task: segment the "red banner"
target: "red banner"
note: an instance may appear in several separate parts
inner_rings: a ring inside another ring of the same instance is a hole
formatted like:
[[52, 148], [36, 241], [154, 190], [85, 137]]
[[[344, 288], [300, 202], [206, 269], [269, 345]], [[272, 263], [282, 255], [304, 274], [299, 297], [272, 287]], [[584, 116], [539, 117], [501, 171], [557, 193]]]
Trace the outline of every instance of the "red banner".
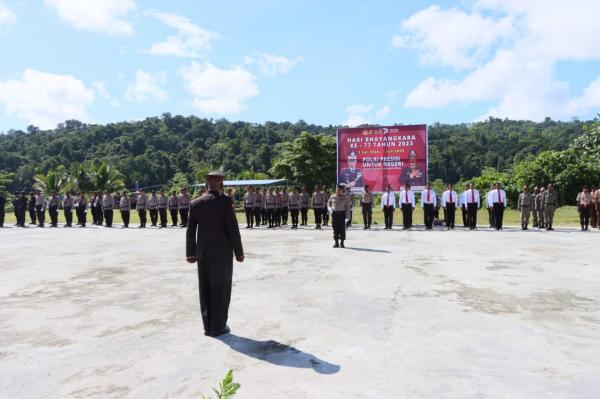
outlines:
[[412, 190], [423, 190], [427, 180], [428, 148], [427, 143], [427, 125], [422, 125], [373, 127], [359, 128], [338, 128], [337, 133], [337, 164], [338, 184], [343, 184], [352, 187], [352, 191], [362, 191], [365, 185], [369, 185], [370, 191], [377, 193], [385, 191], [386, 186], [390, 184], [392, 191], [399, 191], [406, 183], [410, 183]]

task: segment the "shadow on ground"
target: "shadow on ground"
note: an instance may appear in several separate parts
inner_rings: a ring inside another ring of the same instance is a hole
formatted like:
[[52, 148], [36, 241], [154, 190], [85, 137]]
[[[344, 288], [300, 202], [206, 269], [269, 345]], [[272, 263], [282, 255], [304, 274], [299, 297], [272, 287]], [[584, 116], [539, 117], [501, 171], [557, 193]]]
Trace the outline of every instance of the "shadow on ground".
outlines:
[[299, 350], [295, 348], [278, 342], [273, 340], [260, 341], [249, 338], [238, 336], [234, 334], [227, 334], [216, 338], [234, 350], [247, 356], [279, 366], [299, 368], [311, 368], [316, 372], [322, 374], [335, 374], [340, 370], [340, 366], [320, 359], [313, 355]]

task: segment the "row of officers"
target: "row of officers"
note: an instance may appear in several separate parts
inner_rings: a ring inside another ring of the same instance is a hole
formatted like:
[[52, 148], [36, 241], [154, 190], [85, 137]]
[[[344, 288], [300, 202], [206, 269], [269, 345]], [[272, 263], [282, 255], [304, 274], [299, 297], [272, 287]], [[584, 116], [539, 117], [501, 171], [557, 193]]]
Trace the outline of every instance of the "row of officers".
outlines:
[[[163, 228], [168, 227], [167, 215], [170, 214], [172, 226], [186, 227], [191, 197], [186, 187], [179, 192], [173, 191], [168, 196], [163, 189], [158, 192], [154, 191], [149, 195], [142, 189], [136, 193], [128, 194], [124, 192], [115, 195], [109, 192], [95, 192], [88, 198], [82, 191], [74, 195], [67, 191], [62, 197], [53, 191], [47, 199], [41, 191], [30, 192], [29, 199], [24, 191], [13, 198], [13, 205], [18, 227], [25, 227], [27, 212], [31, 220], [30, 224], [45, 227], [46, 210], [50, 219], [50, 227], [57, 227], [59, 210], [64, 212], [65, 223], [64, 227], [72, 227], [74, 214], [77, 220], [75, 224], [86, 228], [88, 211], [90, 211], [93, 224], [112, 228], [114, 211], [119, 211], [123, 222], [122, 228], [128, 228], [130, 219], [131, 211], [135, 209], [138, 213], [140, 221], [139, 228], [145, 228], [149, 217], [151, 225]], [[0, 195], [1, 212], [0, 217], [0, 228], [4, 224], [4, 197]]]

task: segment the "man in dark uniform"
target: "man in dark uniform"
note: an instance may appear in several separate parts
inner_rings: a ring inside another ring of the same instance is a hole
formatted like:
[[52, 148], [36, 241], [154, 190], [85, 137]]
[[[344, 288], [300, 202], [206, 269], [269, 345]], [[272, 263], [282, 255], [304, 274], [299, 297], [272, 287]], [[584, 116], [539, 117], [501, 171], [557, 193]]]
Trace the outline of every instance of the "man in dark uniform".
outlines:
[[28, 203], [28, 212], [31, 220], [30, 224], [35, 225], [37, 224], [36, 210], [35, 207], [36, 200], [34, 192], [30, 192], [30, 197]]
[[186, 238], [186, 260], [190, 263], [197, 263], [199, 286], [200, 304], [205, 333], [206, 336], [216, 337], [229, 332], [227, 325], [228, 311], [231, 295], [233, 264], [233, 253], [239, 263], [244, 261], [244, 254], [240, 234], [231, 199], [220, 192], [224, 178], [223, 172], [217, 171], [206, 175], [207, 184], [209, 191], [191, 202]]
[[25, 192], [21, 192], [19, 197], [16, 202], [15, 212], [17, 216], [17, 226], [21, 227], [25, 227], [26, 211], [27, 211], [28, 203], [27, 197]]
[[356, 169], [357, 158], [356, 154], [352, 151], [348, 157], [348, 168], [345, 168], [340, 171], [339, 182], [340, 184], [344, 184], [346, 188], [359, 187], [364, 187], [364, 181], [361, 169]]
[[3, 192], [0, 192], [0, 228], [3, 227], [5, 217], [5, 213], [6, 199]]
[[49, 226], [55, 228], [57, 227], [58, 219], [58, 214], [59, 200], [58, 193], [54, 190], [51, 194], [51, 196], [48, 201], [48, 210], [49, 216], [51, 220], [51, 225]]

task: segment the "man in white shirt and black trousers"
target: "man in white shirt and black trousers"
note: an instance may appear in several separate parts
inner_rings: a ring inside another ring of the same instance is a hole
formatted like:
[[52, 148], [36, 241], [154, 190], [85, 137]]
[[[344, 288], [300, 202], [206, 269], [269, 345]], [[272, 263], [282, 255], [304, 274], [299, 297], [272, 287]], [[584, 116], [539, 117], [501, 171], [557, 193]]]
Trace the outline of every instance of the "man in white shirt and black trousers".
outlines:
[[412, 226], [412, 217], [413, 211], [415, 207], [415, 199], [414, 194], [411, 190], [411, 186], [410, 183], [406, 183], [405, 188], [400, 191], [399, 198], [399, 207], [401, 208], [403, 216], [403, 230], [409, 230]]
[[426, 188], [421, 194], [421, 205], [423, 209], [424, 215], [424, 223], [427, 231], [433, 229], [434, 218], [434, 214], [437, 203], [436, 193], [431, 187], [431, 183], [427, 183]]
[[470, 230], [476, 229], [477, 225], [477, 213], [481, 203], [479, 191], [475, 189], [475, 184], [471, 183], [468, 190], [464, 193], [467, 206], [468, 220], [468, 225]]
[[494, 225], [496, 230], [502, 230], [504, 210], [507, 204], [506, 199], [506, 195], [505, 191], [501, 187], [503, 186], [499, 183], [496, 183], [496, 187], [493, 191], [490, 199], [493, 205]]
[[392, 229], [393, 221], [393, 215], [395, 208], [395, 196], [391, 189], [390, 185], [388, 185], [385, 192], [382, 194], [381, 201], [381, 207], [384, 213], [385, 229]]
[[445, 215], [446, 226], [448, 230], [454, 230], [455, 224], [455, 219], [456, 205], [458, 197], [456, 191], [453, 190], [453, 185], [448, 183], [447, 190], [443, 194], [441, 200], [441, 205], [444, 209]]

